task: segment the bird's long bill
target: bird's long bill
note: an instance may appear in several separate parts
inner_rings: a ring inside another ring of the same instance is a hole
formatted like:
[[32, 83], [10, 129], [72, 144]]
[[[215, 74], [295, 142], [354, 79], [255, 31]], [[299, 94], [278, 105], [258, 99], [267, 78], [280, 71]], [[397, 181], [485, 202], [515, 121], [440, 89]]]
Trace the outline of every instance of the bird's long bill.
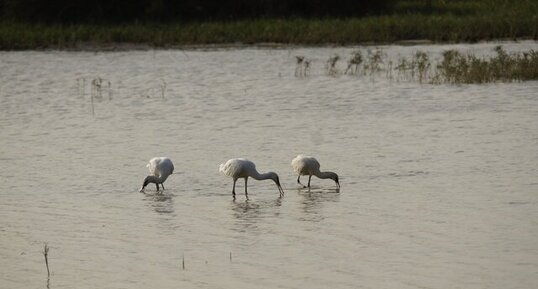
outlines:
[[139, 192], [144, 193], [146, 192], [144, 190], [146, 186], [147, 186], [149, 182], [148, 180], [149, 176], [147, 176], [144, 180], [142, 185], [139, 191]]

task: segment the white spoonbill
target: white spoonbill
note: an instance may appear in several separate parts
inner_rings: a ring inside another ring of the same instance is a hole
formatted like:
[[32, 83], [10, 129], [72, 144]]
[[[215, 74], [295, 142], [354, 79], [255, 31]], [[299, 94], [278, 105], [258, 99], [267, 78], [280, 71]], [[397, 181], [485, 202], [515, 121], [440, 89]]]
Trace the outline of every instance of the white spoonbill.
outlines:
[[150, 183], [155, 183], [156, 185], [157, 191], [159, 191], [159, 184], [161, 185], [164, 191], [164, 183], [168, 176], [172, 174], [174, 170], [174, 166], [170, 158], [166, 157], [156, 157], [151, 159], [147, 165], [150, 173], [144, 180], [143, 184], [139, 192], [144, 192], [145, 187]]
[[247, 186], [248, 177], [251, 177], [257, 180], [261, 180], [270, 179], [274, 181], [278, 188], [281, 197], [284, 193], [284, 192], [280, 184], [278, 175], [276, 173], [272, 172], [261, 174], [257, 171], [254, 163], [246, 159], [242, 158], [229, 159], [226, 163], [220, 165], [219, 171], [225, 175], [233, 178], [233, 186], [232, 193], [235, 200], [235, 188], [236, 182], [238, 178], [245, 178], [245, 195], [248, 199]]
[[[329, 178], [335, 181], [338, 188], [340, 188], [339, 179], [337, 174], [333, 172], [321, 172], [319, 162], [315, 158], [310, 156], [299, 155], [292, 160], [291, 164], [293, 168], [298, 175], [297, 182], [305, 188], [308, 187], [309, 189], [312, 175], [314, 175], [321, 179], [325, 179]], [[304, 186], [300, 181], [300, 175], [308, 175], [309, 177], [308, 182], [308, 186]]]

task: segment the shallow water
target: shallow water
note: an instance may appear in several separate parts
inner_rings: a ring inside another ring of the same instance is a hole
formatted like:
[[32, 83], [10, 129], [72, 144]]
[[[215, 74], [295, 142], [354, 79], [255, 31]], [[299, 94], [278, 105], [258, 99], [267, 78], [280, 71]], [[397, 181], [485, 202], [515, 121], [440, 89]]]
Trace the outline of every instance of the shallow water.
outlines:
[[[346, 58], [355, 48], [320, 48], [205, 50], [186, 51], [170, 50], [109, 52], [0, 52], [0, 178], [0, 288], [450, 288], [536, 288], [538, 280], [538, 82], [473, 85], [429, 85], [380, 77], [328, 76], [322, 71], [326, 59], [337, 53]], [[272, 181], [249, 181], [249, 201], [244, 201], [243, 182], [239, 180], [237, 201], [231, 198], [232, 180], [217, 173], [219, 164], [234, 156], [253, 159], [260, 172], [277, 171], [286, 194], [282, 199]], [[312, 178], [312, 190], [299, 189], [289, 162], [299, 153], [316, 155], [323, 169], [338, 172], [342, 189], [336, 192], [333, 181]], [[157, 195], [152, 184], [145, 194], [138, 193], [149, 158], [168, 155], [174, 162], [177, 173], [167, 178], [165, 194]], [[385, 54], [395, 58], [421, 49], [434, 57], [449, 48], [488, 54], [498, 42], [472, 45], [418, 46], [384, 46]], [[312, 59], [310, 77], [294, 78], [296, 54]], [[510, 51], [538, 49], [537, 42], [502, 43]], [[93, 113], [90, 81], [98, 76], [104, 79], [100, 98], [94, 90]], [[48, 242], [51, 274], [49, 282], [41, 249]]]

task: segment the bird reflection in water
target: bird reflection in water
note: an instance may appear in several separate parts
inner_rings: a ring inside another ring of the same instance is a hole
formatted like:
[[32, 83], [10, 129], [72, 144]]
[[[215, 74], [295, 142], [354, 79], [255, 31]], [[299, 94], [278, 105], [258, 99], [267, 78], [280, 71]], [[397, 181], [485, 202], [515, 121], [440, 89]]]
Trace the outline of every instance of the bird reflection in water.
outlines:
[[301, 188], [297, 189], [298, 194], [302, 197], [302, 201], [300, 203], [304, 215], [301, 219], [306, 221], [310, 221], [317, 222], [322, 220], [326, 217], [322, 214], [323, 205], [329, 202], [338, 202], [340, 199], [340, 188], [332, 189], [326, 189], [311, 187], [312, 188], [303, 189]]
[[173, 199], [174, 195], [172, 194], [145, 194], [144, 199], [144, 200], [148, 202], [148, 206], [150, 207], [156, 212], [160, 214], [170, 214], [174, 213], [174, 203]]
[[280, 215], [280, 208], [282, 204], [282, 198], [279, 197], [272, 200], [265, 200], [254, 202], [247, 200], [240, 202], [236, 202], [234, 199], [231, 203], [232, 215], [237, 221], [236, 225], [237, 225], [236, 231], [243, 232], [251, 231], [252, 232], [258, 231], [257, 223], [261, 220], [277, 217]]

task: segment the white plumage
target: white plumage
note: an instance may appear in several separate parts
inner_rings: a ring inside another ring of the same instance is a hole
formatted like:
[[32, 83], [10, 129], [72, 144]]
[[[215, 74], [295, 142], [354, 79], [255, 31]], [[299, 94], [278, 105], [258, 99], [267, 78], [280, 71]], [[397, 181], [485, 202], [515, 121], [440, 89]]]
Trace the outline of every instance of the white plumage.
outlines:
[[150, 173], [144, 180], [143, 184], [139, 192], [143, 192], [146, 186], [150, 183], [155, 183], [156, 185], [157, 191], [159, 191], [159, 184], [161, 185], [164, 191], [164, 184], [163, 186], [164, 181], [168, 178], [168, 176], [172, 174], [174, 170], [174, 166], [170, 158], [166, 157], [156, 157], [151, 159], [147, 165]]
[[274, 181], [278, 188], [281, 196], [285, 193], [284, 192], [280, 184], [278, 175], [274, 172], [270, 172], [262, 174], [258, 173], [258, 172], [254, 163], [246, 159], [242, 158], [229, 159], [226, 163], [220, 164], [219, 171], [225, 175], [233, 178], [233, 186], [232, 193], [235, 200], [235, 187], [237, 179], [241, 178], [245, 178], [245, 195], [248, 199], [247, 186], [248, 176], [258, 180], [270, 179]]
[[[292, 160], [291, 164], [294, 170], [298, 175], [297, 182], [304, 187], [310, 187], [310, 183], [312, 175], [314, 175], [321, 179], [325, 179], [329, 178], [335, 181], [338, 188], [340, 188], [339, 180], [337, 174], [333, 172], [321, 172], [319, 162], [315, 158], [310, 156], [299, 155]], [[300, 175], [309, 175], [308, 185], [304, 186], [300, 181]]]

